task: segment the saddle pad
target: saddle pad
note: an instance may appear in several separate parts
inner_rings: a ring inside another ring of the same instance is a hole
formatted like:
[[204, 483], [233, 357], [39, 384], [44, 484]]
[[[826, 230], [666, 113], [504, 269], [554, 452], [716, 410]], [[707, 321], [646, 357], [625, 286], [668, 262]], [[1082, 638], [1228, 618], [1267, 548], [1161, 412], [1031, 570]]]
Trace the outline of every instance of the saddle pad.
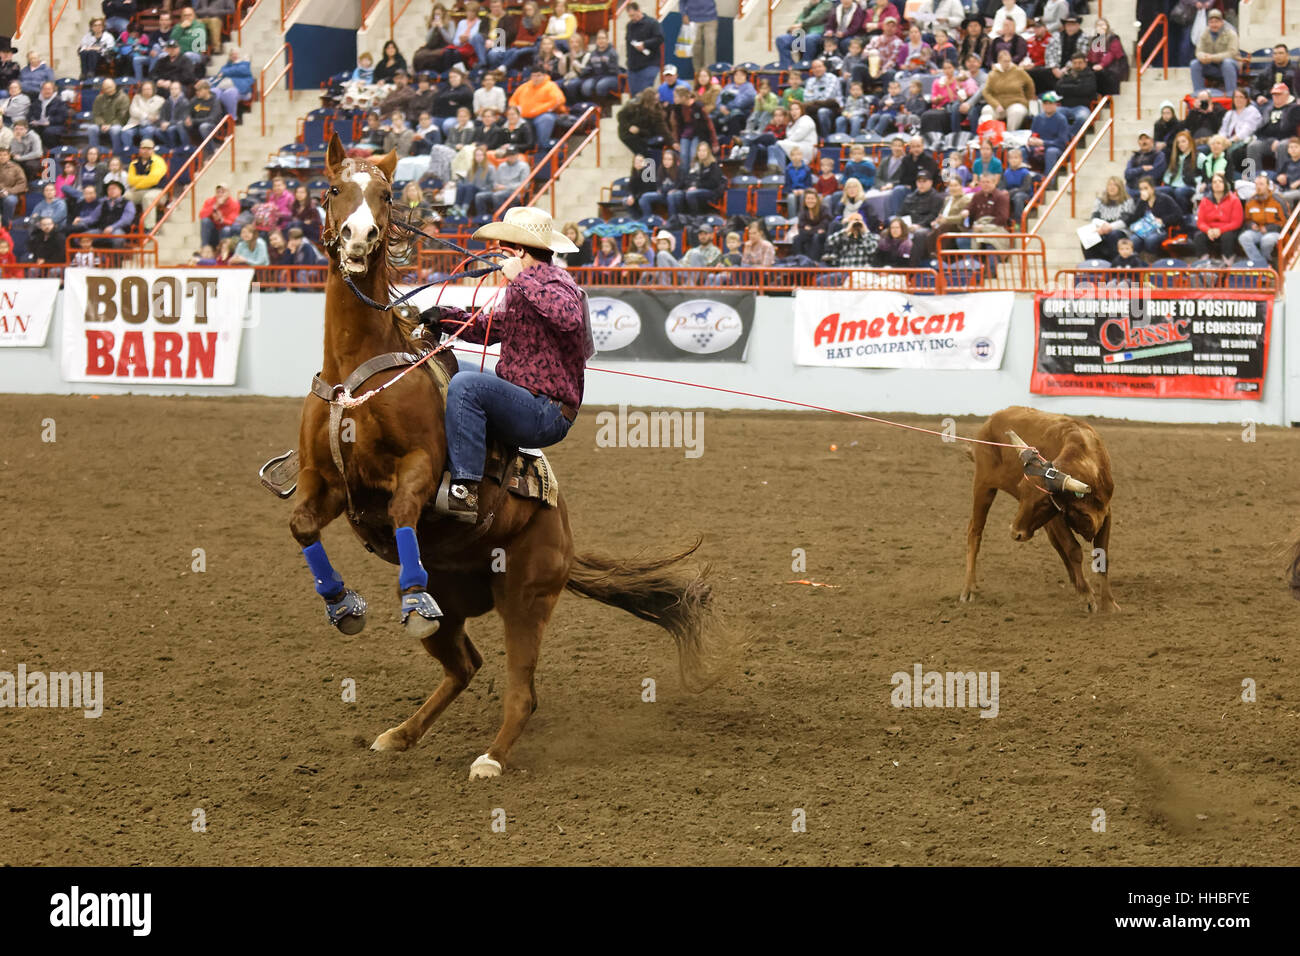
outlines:
[[537, 500], [547, 507], [555, 507], [558, 502], [558, 481], [546, 457], [539, 450], [534, 457], [531, 450], [526, 453], [522, 449], [514, 457], [507, 470], [504, 484], [509, 492], [519, 497], [531, 500]]

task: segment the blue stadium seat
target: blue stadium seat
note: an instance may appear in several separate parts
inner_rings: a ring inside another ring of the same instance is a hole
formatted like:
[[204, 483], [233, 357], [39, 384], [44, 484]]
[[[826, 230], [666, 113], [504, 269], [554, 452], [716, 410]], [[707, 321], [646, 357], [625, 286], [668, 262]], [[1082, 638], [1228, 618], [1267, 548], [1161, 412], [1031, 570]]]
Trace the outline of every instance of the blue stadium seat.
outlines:
[[953, 289], [973, 288], [978, 286], [982, 279], [983, 273], [983, 266], [980, 260], [974, 257], [965, 257], [959, 260], [946, 262], [942, 265], [944, 280], [947, 287]]
[[[1188, 265], [1184, 260], [1172, 258], [1158, 259], [1150, 265], [1153, 270], [1165, 270], [1180, 275], [1188, 270]], [[1153, 287], [1162, 288], [1174, 284], [1175, 276], [1162, 273], [1150, 273], [1150, 281]]]

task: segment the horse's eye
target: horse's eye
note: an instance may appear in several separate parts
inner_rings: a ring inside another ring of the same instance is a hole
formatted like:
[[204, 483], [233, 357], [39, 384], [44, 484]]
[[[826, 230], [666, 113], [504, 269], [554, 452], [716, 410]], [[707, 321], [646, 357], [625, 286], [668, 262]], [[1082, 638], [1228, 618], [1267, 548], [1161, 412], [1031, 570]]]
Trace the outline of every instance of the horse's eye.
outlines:
[[339, 194], [339, 190], [337, 186], [330, 186], [329, 192], [331, 196], [336, 196]]

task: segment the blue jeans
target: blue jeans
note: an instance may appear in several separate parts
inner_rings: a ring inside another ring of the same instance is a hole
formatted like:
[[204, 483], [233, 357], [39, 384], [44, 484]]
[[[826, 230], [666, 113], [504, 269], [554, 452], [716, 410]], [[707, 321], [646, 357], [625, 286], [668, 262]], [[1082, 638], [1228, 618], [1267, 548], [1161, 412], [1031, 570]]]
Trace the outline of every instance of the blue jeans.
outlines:
[[1222, 87], [1229, 95], [1237, 86], [1237, 65], [1235, 61], [1229, 58], [1208, 68], [1197, 59], [1193, 58], [1190, 64], [1193, 91], [1198, 92], [1207, 88], [1206, 71], [1217, 67], [1222, 75]]
[[590, 78], [582, 80], [580, 90], [583, 99], [588, 100], [607, 97], [614, 94], [618, 85], [618, 76], [603, 76], [602, 77]]
[[1280, 237], [1281, 232], [1260, 232], [1244, 228], [1239, 237], [1239, 244], [1252, 266], [1260, 269], [1269, 267], [1269, 258], [1273, 253]]
[[659, 75], [659, 66], [655, 63], [648, 66], [636, 69], [627, 69], [629, 96], [634, 96], [645, 89], [655, 86]]
[[865, 116], [862, 114], [841, 114], [835, 121], [835, 127], [837, 132], [846, 133], [854, 137], [860, 134]]
[[[791, 69], [796, 62], [801, 62], [806, 59], [811, 59], [811, 55], [820, 49], [821, 44], [818, 39], [825, 29], [818, 29], [805, 34], [795, 34], [787, 33], [777, 37], [774, 42], [778, 52], [779, 66], [783, 69]], [[794, 45], [797, 38], [803, 41], [803, 47], [799, 52], [799, 61], [794, 60]]]
[[566, 436], [571, 424], [563, 415], [559, 403], [551, 398], [537, 396], [524, 388], [499, 378], [492, 372], [460, 371], [451, 378], [446, 399], [446, 431], [452, 481], [478, 481], [482, 480], [486, 454], [486, 436], [490, 426], [494, 437], [505, 443], [522, 447], [546, 447], [556, 444]]
[[1073, 139], [1078, 133], [1084, 122], [1091, 113], [1091, 109], [1087, 106], [1080, 106], [1076, 107], [1062, 107], [1060, 111], [1063, 112], [1070, 124], [1070, 138]]
[[18, 195], [12, 193], [0, 199], [0, 210], [3, 214], [3, 221], [6, 223], [12, 221], [19, 199]]
[[547, 111], [533, 118], [532, 122], [538, 146], [543, 152], [551, 139], [558, 114]]

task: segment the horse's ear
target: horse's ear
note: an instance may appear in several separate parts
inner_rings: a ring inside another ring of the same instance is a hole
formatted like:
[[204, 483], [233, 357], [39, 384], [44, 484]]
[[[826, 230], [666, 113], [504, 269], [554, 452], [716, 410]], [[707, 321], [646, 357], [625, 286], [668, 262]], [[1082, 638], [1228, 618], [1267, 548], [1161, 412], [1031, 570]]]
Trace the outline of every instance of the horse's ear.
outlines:
[[397, 162], [397, 158], [395, 150], [389, 152], [375, 161], [375, 165], [382, 171], [389, 183], [393, 182], [393, 177]]
[[336, 131], [331, 134], [325, 157], [325, 172], [331, 179], [335, 176], [338, 168], [345, 159], [345, 150]]

